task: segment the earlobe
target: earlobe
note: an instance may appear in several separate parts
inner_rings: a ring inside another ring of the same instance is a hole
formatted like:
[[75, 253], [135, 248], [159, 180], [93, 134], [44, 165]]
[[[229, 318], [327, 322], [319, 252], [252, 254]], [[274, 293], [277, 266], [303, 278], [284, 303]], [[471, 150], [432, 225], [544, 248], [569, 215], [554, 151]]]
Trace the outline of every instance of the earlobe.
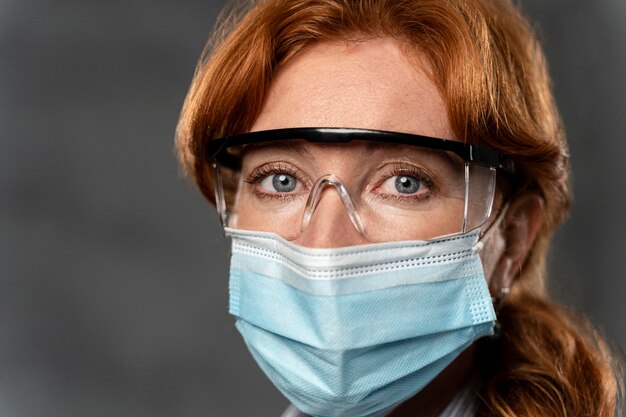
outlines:
[[511, 288], [514, 284], [515, 279], [520, 275], [522, 267], [537, 237], [543, 221], [544, 202], [542, 197], [533, 193], [527, 193], [518, 196], [510, 203], [502, 225], [502, 235], [504, 239], [504, 248], [495, 268], [490, 285], [493, 294], [499, 294], [501, 290]]

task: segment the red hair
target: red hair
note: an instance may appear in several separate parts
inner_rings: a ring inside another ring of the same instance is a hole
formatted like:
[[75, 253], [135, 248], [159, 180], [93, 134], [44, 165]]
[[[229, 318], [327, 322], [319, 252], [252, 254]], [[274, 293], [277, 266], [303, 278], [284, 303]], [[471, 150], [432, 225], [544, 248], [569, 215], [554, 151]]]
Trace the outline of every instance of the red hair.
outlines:
[[486, 145], [514, 158], [520, 172], [517, 192], [537, 193], [545, 203], [542, 229], [499, 316], [505, 330], [502, 338], [485, 347], [497, 359], [498, 366], [485, 366], [486, 383], [481, 394], [483, 415], [512, 416], [554, 416], [577, 415], [612, 416], [616, 408], [621, 379], [606, 343], [580, 318], [548, 301], [545, 289], [547, 252], [554, 228], [566, 217], [570, 203], [567, 142], [555, 104], [542, 50], [527, 21], [509, 0], [260, 0], [227, 15], [202, 56], [183, 107], [177, 130], [177, 147], [183, 167], [192, 176], [209, 201], [214, 202], [213, 181], [205, 150], [208, 141], [214, 138], [247, 131], [257, 117], [277, 68], [311, 44], [331, 40], [363, 40], [381, 37], [395, 38], [405, 49], [408, 57], [425, 57], [432, 70], [432, 76], [446, 103], [449, 119], [457, 138], [472, 143]]

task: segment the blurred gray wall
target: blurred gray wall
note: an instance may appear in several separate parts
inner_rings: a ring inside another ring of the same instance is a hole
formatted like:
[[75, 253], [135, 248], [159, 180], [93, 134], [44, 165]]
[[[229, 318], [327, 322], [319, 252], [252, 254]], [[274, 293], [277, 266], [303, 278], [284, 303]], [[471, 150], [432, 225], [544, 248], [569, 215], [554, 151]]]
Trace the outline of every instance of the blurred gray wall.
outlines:
[[[227, 313], [228, 242], [221, 237], [216, 215], [190, 184], [181, 179], [173, 151], [173, 137], [177, 116], [197, 58], [223, 2], [210, 0], [59, 1], [29, 0], [0, 0], [0, 416], [156, 416], [277, 417], [286, 403], [252, 363]], [[535, 22], [546, 47], [558, 99], [571, 141], [575, 196], [572, 218], [558, 235], [551, 263], [555, 294], [588, 314], [623, 350], [626, 345], [626, 195], [624, 177], [626, 146], [626, 4], [625, 0], [523, 0], [522, 5]]]

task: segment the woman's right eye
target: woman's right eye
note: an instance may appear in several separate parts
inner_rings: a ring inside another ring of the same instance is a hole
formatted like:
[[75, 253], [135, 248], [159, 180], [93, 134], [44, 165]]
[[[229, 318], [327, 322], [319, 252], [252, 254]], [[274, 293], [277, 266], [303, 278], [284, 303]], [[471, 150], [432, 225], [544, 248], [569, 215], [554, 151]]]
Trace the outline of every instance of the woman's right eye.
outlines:
[[289, 193], [296, 192], [301, 186], [295, 176], [290, 174], [284, 173], [277, 173], [275, 174], [269, 175], [262, 179], [259, 183], [260, 187], [267, 191], [277, 193]]
[[260, 198], [291, 198], [303, 194], [307, 188], [306, 175], [296, 167], [285, 163], [276, 163], [274, 164], [265, 164], [253, 170], [246, 177], [245, 181], [253, 187], [252, 189], [255, 195]]

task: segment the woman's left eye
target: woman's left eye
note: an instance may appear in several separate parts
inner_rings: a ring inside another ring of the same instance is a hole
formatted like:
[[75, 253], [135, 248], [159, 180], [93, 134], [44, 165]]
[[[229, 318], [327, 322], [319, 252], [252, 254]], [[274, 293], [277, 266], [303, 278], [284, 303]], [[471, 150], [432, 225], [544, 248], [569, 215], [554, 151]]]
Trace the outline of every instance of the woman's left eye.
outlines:
[[412, 176], [405, 175], [396, 176], [390, 179], [394, 179], [394, 185], [397, 192], [404, 194], [412, 194], [418, 191], [421, 187], [421, 183], [420, 179]]
[[380, 191], [385, 194], [392, 194], [399, 195], [397, 194], [408, 196], [417, 193], [425, 187], [422, 180], [414, 175], [396, 175], [388, 178], [380, 185]]

